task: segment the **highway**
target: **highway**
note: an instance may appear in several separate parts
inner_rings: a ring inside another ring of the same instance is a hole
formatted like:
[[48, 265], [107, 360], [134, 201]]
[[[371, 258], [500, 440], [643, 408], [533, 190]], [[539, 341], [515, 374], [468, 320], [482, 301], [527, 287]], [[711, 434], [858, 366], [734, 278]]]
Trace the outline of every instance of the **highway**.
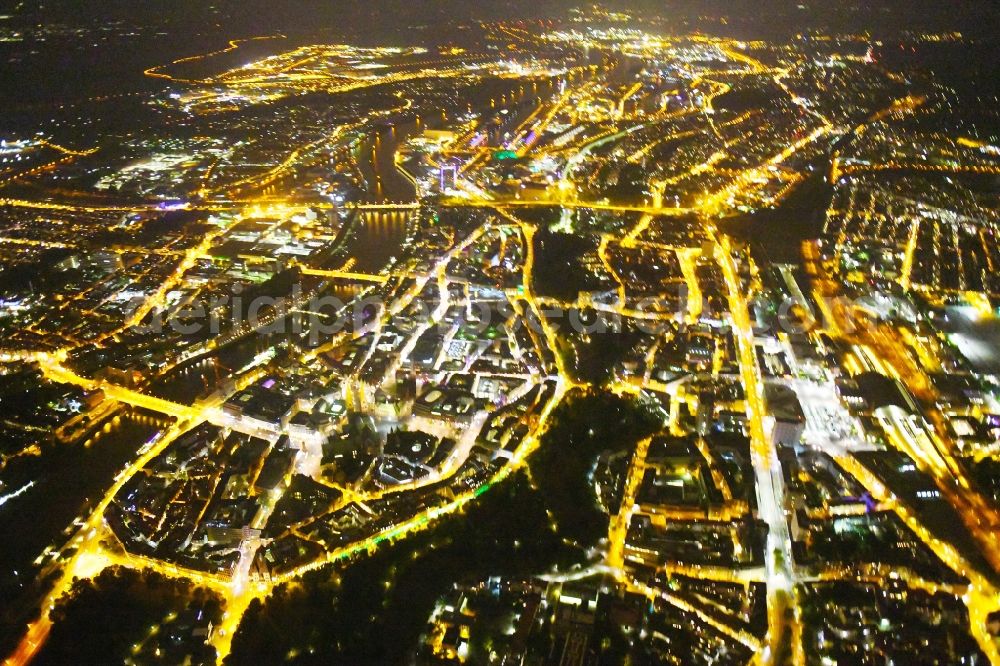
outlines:
[[768, 647], [760, 656], [763, 663], [768, 663], [788, 652], [796, 664], [805, 663], [801, 642], [792, 638], [802, 633], [796, 599], [794, 561], [785, 509], [786, 505], [784, 484], [774, 442], [765, 429], [763, 418], [768, 413], [754, 345], [754, 335], [732, 247], [728, 238], [717, 239], [717, 258], [727, 285], [731, 319], [738, 349], [740, 372], [746, 398], [752, 462], [754, 468], [759, 517], [768, 525], [768, 537], [765, 552], [769, 615]]

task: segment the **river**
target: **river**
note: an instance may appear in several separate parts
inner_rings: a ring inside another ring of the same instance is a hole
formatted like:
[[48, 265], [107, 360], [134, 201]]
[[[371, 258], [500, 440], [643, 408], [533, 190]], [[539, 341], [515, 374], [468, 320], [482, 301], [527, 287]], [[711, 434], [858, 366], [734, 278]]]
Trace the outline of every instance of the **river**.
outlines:
[[21, 613], [34, 609], [37, 599], [31, 588], [39, 569], [32, 562], [50, 545], [62, 546], [66, 538], [65, 531], [78, 516], [88, 516], [90, 506], [98, 501], [111, 485], [116, 474], [134, 458], [138, 449], [154, 435], [164, 423], [159, 416], [154, 417], [138, 412], [121, 410], [94, 432], [71, 444], [56, 443], [44, 445], [41, 456], [19, 458], [11, 461], [3, 471], [4, 495], [33, 483], [24, 493], [9, 499], [0, 508], [0, 534], [4, 534], [4, 544], [0, 552], [0, 641], [21, 635], [20, 629], [13, 629], [11, 623], [19, 621]]

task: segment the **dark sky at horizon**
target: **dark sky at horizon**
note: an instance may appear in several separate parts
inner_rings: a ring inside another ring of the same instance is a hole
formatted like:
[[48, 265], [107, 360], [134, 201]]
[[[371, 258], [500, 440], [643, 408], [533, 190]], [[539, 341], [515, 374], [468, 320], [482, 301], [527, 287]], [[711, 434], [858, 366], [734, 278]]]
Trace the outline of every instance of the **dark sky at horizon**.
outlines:
[[[38, 3], [23, 2], [19, 6], [37, 16], [63, 18], [80, 25], [100, 23], [110, 18], [150, 21], [166, 19], [179, 25], [206, 28], [219, 21], [221, 27], [262, 32], [309, 30], [320, 28], [395, 32], [416, 25], [432, 26], [443, 21], [535, 18], [564, 15], [569, 8], [589, 4], [575, 0], [100, 0], [46, 0]], [[840, 27], [866, 28], [875, 31], [905, 28], [956, 28], [980, 33], [985, 37], [1000, 34], [1000, 2], [993, 0], [785, 0], [609, 0], [601, 4], [613, 9], [625, 9], [647, 14], [694, 16], [703, 14], [757, 22], [762, 29], [801, 30], [815, 24], [836, 24]]]

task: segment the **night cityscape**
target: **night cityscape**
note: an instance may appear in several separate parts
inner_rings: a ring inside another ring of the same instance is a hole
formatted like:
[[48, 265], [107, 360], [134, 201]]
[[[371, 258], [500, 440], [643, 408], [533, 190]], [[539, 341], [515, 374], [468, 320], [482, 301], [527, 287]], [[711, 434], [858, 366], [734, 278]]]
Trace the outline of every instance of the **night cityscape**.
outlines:
[[1000, 5], [986, 1], [608, 0], [608, 4], [371, 0], [71, 2], [14, 3], [0, 11], [0, 532], [0, 653], [5, 665], [499, 664], [514, 665], [1000, 666]]

